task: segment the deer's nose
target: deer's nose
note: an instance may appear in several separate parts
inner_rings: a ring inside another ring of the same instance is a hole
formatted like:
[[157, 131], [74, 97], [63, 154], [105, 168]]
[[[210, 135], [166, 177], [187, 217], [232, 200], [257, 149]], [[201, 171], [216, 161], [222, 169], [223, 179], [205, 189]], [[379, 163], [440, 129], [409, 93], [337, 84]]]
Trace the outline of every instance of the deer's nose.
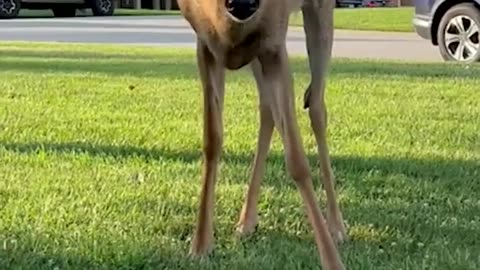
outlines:
[[251, 16], [257, 11], [259, 4], [260, 0], [225, 0], [225, 4], [228, 11], [231, 15], [240, 20], [244, 20]]

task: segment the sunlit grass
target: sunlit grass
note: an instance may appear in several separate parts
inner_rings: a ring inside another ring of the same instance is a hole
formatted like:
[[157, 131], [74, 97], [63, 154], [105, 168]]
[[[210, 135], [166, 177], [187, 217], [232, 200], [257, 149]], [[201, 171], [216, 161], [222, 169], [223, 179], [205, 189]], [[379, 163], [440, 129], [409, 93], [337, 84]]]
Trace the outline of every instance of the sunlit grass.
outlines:
[[[414, 13], [414, 8], [408, 7], [393, 8], [389, 7], [390, 8], [339, 8], [335, 9], [334, 18], [334, 25], [336, 29], [353, 30], [378, 31], [407, 32], [414, 32], [412, 21]], [[294, 26], [302, 26], [303, 24], [301, 13], [297, 12], [291, 16], [290, 24]]]
[[[0, 269], [320, 269], [317, 252], [298, 192], [285, 171], [282, 147], [276, 133], [269, 158], [259, 207], [261, 216], [259, 231], [250, 240], [239, 242], [232, 232], [241, 207], [255, 146], [258, 125], [257, 96], [252, 78], [246, 70], [228, 74], [225, 104], [225, 146], [217, 188], [216, 249], [210, 261], [201, 263], [189, 260], [186, 256], [195, 219], [200, 185], [202, 102], [193, 50], [183, 50], [79, 45], [55, 45], [20, 43], [0, 43], [0, 256]], [[341, 204], [351, 240], [340, 248], [341, 255], [349, 269], [478, 269], [480, 244], [480, 163], [480, 120], [479, 67], [441, 64], [414, 64], [394, 62], [373, 62], [334, 59], [327, 94], [329, 114], [329, 141]], [[320, 183], [315, 141], [309, 128], [308, 118], [301, 107], [303, 92], [309, 81], [305, 58], [292, 58], [296, 91], [297, 111], [307, 152], [311, 161], [316, 188], [323, 207], [325, 202]]]

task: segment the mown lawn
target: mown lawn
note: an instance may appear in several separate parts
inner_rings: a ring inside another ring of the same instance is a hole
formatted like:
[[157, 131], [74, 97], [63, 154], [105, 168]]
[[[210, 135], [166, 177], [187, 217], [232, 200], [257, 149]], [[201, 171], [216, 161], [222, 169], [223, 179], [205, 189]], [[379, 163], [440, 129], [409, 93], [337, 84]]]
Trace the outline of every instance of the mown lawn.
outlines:
[[[412, 22], [414, 11], [413, 7], [403, 7], [399, 8], [339, 8], [335, 9], [334, 18], [334, 25], [336, 29], [353, 30], [378, 31], [403, 32], [413, 32], [414, 30]], [[291, 15], [290, 25], [295, 26], [303, 26], [302, 16], [300, 12], [297, 12]]]
[[[265, 177], [260, 205], [260, 226], [256, 235], [242, 243], [234, 237], [233, 230], [241, 207], [256, 142], [257, 124], [257, 98], [253, 81], [246, 71], [228, 74], [225, 114], [225, 152], [217, 188], [216, 250], [208, 262], [198, 263], [186, 258], [196, 213], [200, 184], [202, 103], [193, 51], [81, 45], [43, 45], [37, 48], [34, 43], [0, 43], [0, 269], [320, 269], [317, 253], [298, 192], [285, 171], [281, 144], [276, 133]], [[327, 97], [329, 109], [329, 140], [341, 203], [352, 240], [341, 247], [341, 255], [349, 269], [437, 269], [479, 269], [480, 231], [480, 124], [479, 67], [441, 64], [417, 64], [334, 59]], [[318, 196], [323, 206], [325, 202], [320, 183], [314, 139], [300, 103], [308, 77], [304, 58], [293, 58], [298, 114], [305, 144], [313, 169]]]

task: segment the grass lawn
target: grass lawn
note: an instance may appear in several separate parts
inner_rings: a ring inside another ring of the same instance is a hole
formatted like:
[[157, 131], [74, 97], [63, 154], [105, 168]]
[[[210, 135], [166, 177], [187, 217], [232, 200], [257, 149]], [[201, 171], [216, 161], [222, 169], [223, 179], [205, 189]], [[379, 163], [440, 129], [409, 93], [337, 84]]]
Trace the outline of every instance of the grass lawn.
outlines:
[[[254, 150], [258, 125], [257, 98], [253, 80], [246, 70], [228, 74], [225, 110], [225, 151], [217, 187], [216, 249], [210, 261], [198, 263], [185, 258], [195, 218], [200, 184], [202, 103], [193, 51], [81, 45], [43, 45], [36, 48], [34, 43], [0, 43], [0, 265], [0, 269], [319, 269], [319, 259], [299, 194], [285, 171], [282, 148], [277, 133], [270, 153], [259, 206], [260, 228], [251, 239], [241, 242], [234, 237], [233, 231], [242, 203]], [[341, 203], [352, 240], [341, 247], [341, 255], [349, 269], [437, 269], [479, 269], [480, 231], [480, 113], [478, 87], [480, 83], [480, 67], [440, 64], [415, 64], [334, 59], [327, 96], [329, 110], [329, 140]], [[314, 138], [300, 103], [308, 79], [305, 58], [292, 58], [296, 90], [297, 110], [305, 144], [312, 166], [316, 190], [323, 207], [325, 202], [320, 183]]]
[[[336, 29], [357, 30], [380, 31], [407, 32], [413, 32], [412, 18], [415, 10], [411, 7], [402, 7], [400, 8], [357, 8], [353, 9], [347, 8], [337, 8], [335, 11], [334, 24]], [[296, 26], [302, 26], [303, 24], [301, 13], [297, 12], [291, 16], [291, 25]]]

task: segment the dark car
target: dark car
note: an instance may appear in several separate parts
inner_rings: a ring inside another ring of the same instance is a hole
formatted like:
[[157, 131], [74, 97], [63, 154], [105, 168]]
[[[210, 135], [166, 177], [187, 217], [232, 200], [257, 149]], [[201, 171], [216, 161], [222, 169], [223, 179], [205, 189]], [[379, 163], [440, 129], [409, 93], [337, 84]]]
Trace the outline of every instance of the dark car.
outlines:
[[356, 8], [357, 7], [382, 7], [386, 5], [386, 1], [384, 0], [336, 0], [336, 6], [337, 8], [346, 7], [352, 7]]
[[444, 60], [449, 61], [456, 61], [470, 63], [475, 62], [480, 60], [480, 0], [415, 0], [415, 12], [413, 24], [417, 34], [422, 37], [431, 41], [433, 45], [438, 46], [440, 53]]
[[0, 0], [0, 19], [8, 19], [17, 17], [20, 9], [34, 9], [38, 10], [51, 9], [56, 17], [75, 17], [77, 9], [91, 9], [94, 16], [109, 16], [113, 14], [114, 10], [114, 0]]

